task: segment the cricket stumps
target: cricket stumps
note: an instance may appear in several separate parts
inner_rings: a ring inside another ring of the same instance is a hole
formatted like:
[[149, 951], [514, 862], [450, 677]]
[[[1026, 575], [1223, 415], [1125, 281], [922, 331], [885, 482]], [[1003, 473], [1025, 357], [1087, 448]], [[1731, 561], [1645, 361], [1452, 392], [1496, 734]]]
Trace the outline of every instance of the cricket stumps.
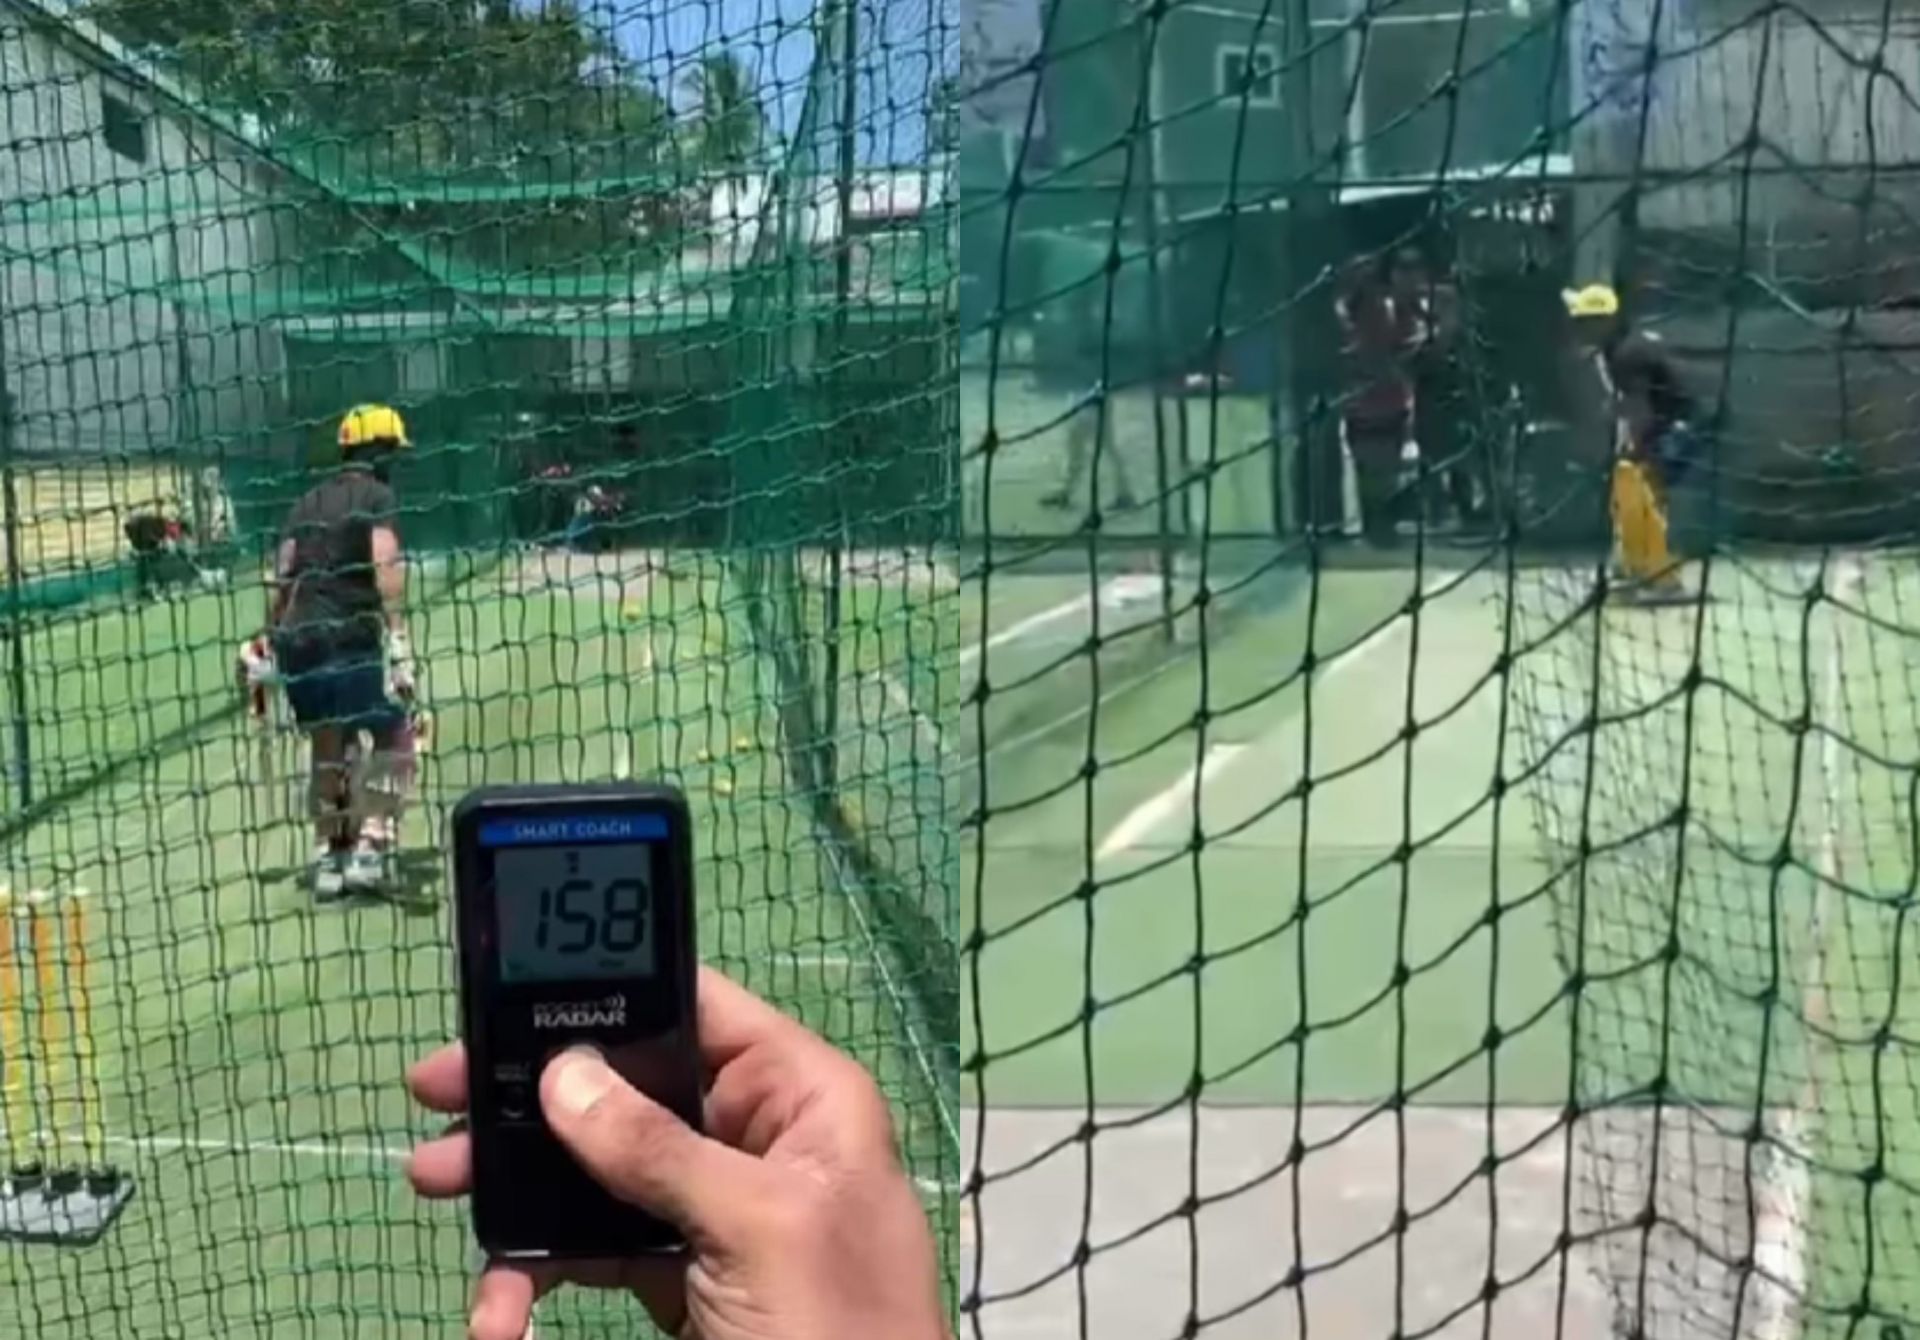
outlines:
[[78, 1244], [95, 1241], [134, 1194], [132, 1180], [108, 1162], [94, 1027], [94, 985], [89, 943], [89, 898], [78, 886], [56, 892], [36, 890], [20, 895], [0, 887], [0, 1136], [6, 1159], [0, 1167], [0, 1238]]

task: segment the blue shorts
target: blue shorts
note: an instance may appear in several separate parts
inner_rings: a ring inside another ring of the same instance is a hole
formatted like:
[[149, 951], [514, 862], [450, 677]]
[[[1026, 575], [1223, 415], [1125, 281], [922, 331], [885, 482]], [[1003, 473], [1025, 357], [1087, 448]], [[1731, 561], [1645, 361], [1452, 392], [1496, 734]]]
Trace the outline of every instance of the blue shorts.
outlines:
[[388, 698], [384, 665], [377, 653], [371, 658], [357, 651], [339, 659], [324, 660], [301, 668], [283, 666], [287, 699], [297, 724], [306, 732], [330, 725], [351, 731], [382, 731], [405, 723], [405, 710]]

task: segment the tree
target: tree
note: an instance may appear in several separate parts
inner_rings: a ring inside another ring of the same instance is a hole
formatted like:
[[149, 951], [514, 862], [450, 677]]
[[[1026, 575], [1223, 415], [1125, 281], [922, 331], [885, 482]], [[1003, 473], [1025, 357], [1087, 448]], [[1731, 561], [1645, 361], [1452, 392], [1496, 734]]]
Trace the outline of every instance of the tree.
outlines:
[[686, 86], [696, 100], [693, 141], [696, 158], [702, 168], [737, 177], [758, 164], [767, 136], [766, 116], [752, 71], [733, 51], [723, 50], [706, 54], [686, 77]]
[[583, 135], [595, 146], [650, 128], [656, 149], [667, 127], [665, 102], [650, 84], [633, 74], [609, 36], [588, 23], [571, 0], [551, 0], [528, 12], [497, 0], [410, 0], [393, 9], [385, 0], [92, 0], [87, 15], [151, 60], [172, 67], [214, 102], [257, 117], [279, 144], [346, 137], [360, 151], [427, 170], [488, 164], [518, 153], [543, 153]]
[[569, 0], [549, 0], [533, 10], [502, 0], [248, 0], [92, 0], [87, 15], [145, 57], [174, 70], [213, 104], [257, 118], [276, 152], [311, 171], [384, 231], [431, 236], [437, 249], [506, 265], [547, 264], [594, 247], [625, 252], [676, 211], [648, 212], [647, 197], [673, 194], [672, 114], [665, 98]]

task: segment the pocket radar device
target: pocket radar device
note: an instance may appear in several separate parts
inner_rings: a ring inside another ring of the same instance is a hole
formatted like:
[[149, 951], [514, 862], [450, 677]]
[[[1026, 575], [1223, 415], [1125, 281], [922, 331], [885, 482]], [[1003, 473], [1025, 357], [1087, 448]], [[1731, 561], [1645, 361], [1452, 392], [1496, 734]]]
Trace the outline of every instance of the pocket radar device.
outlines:
[[696, 1032], [696, 958], [689, 812], [683, 795], [666, 785], [624, 784], [485, 788], [466, 796], [452, 815], [463, 1030], [469, 1074], [469, 1127], [473, 1161], [472, 1215], [480, 1246], [503, 1259], [616, 1256], [678, 1247], [680, 1235], [668, 1225], [611, 1195], [590, 1178], [546, 1125], [538, 1098], [542, 1070], [555, 1055], [581, 1043], [598, 1049], [628, 1082], [699, 1129], [703, 1084]]

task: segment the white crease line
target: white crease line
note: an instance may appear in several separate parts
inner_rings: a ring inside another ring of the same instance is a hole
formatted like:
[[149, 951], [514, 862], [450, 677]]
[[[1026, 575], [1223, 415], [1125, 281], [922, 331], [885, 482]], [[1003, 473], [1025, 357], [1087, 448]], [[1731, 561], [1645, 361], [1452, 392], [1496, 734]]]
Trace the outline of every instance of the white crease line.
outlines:
[[1115, 609], [1128, 603], [1144, 600], [1157, 595], [1165, 578], [1152, 574], [1126, 573], [1111, 578], [1089, 594], [1083, 594], [1027, 617], [979, 642], [962, 647], [958, 655], [959, 663], [964, 666], [980, 658], [983, 653], [1020, 639], [1038, 630], [1087, 610], [1097, 599], [1103, 609]]
[[[1190, 766], [1176, 782], [1129, 811], [1114, 827], [1096, 853], [1096, 860], [1104, 860], [1133, 846], [1179, 810], [1193, 796], [1196, 769]], [[1321, 683], [1353, 665], [1385, 644], [1409, 619], [1404, 610], [1356, 644], [1335, 656], [1315, 676]], [[1201, 787], [1249, 746], [1221, 743], [1210, 747], [1197, 770]], [[1423, 607], [1457, 580], [1457, 574], [1451, 573], [1429, 580], [1421, 592]]]
[[1193, 800], [1196, 783], [1202, 788], [1247, 747], [1241, 744], [1218, 743], [1209, 747], [1202, 762], [1196, 767], [1190, 767], [1176, 782], [1144, 801], [1126, 814], [1112, 830], [1097, 852], [1096, 859], [1103, 860], [1131, 847]]
[[1341, 652], [1319, 669], [1316, 677], [1324, 681], [1371, 654], [1398, 632], [1401, 626], [1400, 617], [1379, 627], [1360, 642]]
[[959, 663], [965, 665], [980, 658], [983, 653], [1020, 639], [1040, 629], [1073, 616], [1091, 605], [1093, 597], [1090, 593], [1078, 596], [1023, 619], [989, 637], [982, 643], [974, 643], [959, 649]]
[[[1318, 671], [1318, 677], [1323, 680], [1345, 669], [1376, 650], [1409, 622], [1409, 615], [1403, 610], [1360, 642], [1338, 654]], [[1457, 574], [1450, 573], [1444, 576], [1430, 580], [1421, 590], [1422, 608], [1459, 579]]]
[[[249, 1141], [218, 1137], [150, 1136], [108, 1136], [100, 1140], [107, 1146], [157, 1154], [191, 1151], [240, 1155], [263, 1154], [370, 1162], [400, 1162], [408, 1156], [409, 1149], [364, 1143]], [[36, 1130], [23, 1138], [31, 1142], [77, 1145], [86, 1143], [89, 1137], [79, 1132], [63, 1134]]]
[[[1821, 1095], [1815, 1067], [1810, 1067], [1797, 1103], [1782, 1115], [1760, 1192], [1753, 1254], [1760, 1273], [1761, 1316], [1757, 1334], [1764, 1340], [1791, 1340], [1800, 1330], [1800, 1313], [1807, 1287], [1806, 1225], [1810, 1192], [1811, 1127], [1817, 1119]], [[1830, 1030], [1830, 1008], [1819, 984], [1825, 980], [1825, 940], [1835, 894], [1844, 876], [1837, 816], [1843, 803], [1840, 774], [1845, 761], [1838, 731], [1845, 704], [1843, 681], [1847, 659], [1844, 632], [1845, 607], [1857, 604], [1862, 574], [1855, 559], [1842, 555], [1831, 576], [1832, 624], [1820, 679], [1819, 721], [1826, 727], [1819, 759], [1824, 813], [1814, 866], [1820, 878], [1814, 890], [1808, 932], [1809, 943], [1801, 980], [1810, 984], [1802, 993], [1801, 1011], [1811, 1024]]]
[[1791, 1340], [1798, 1332], [1798, 1312], [1806, 1286], [1804, 1225], [1809, 1187], [1802, 1118], [1791, 1108], [1779, 1121], [1756, 1197], [1759, 1202], [1754, 1238], [1755, 1288], [1759, 1302], [1760, 1321], [1756, 1333], [1763, 1340]]
[[[133, 1137], [109, 1136], [102, 1141], [107, 1146], [157, 1154], [191, 1151], [237, 1155], [265, 1154], [279, 1156], [324, 1158], [339, 1161], [404, 1163], [412, 1151], [408, 1148], [364, 1143], [241, 1141], [212, 1137], [179, 1137], [167, 1136]], [[924, 1176], [914, 1177], [915, 1186], [927, 1195], [958, 1195], [960, 1185]], [[27, 1138], [56, 1144], [61, 1138], [46, 1132], [36, 1132]], [[81, 1143], [85, 1137], [76, 1132], [63, 1138], [65, 1143]]]
[[156, 1137], [107, 1137], [105, 1143], [154, 1152], [178, 1152], [188, 1150], [240, 1154], [267, 1153], [285, 1156], [314, 1157], [348, 1160], [398, 1162], [406, 1159], [410, 1151], [405, 1148], [360, 1143], [235, 1141], [208, 1137]]

